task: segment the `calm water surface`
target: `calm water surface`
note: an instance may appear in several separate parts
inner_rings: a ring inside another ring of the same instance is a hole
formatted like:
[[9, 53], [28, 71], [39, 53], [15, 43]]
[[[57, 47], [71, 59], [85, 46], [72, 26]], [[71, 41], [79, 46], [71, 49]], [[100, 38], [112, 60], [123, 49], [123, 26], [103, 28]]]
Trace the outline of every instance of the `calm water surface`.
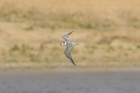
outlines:
[[122, 71], [116, 72], [105, 72], [79, 71], [35, 71], [19, 70], [21, 71], [16, 70], [12, 71], [0, 71], [0, 93], [140, 93], [140, 72], [129, 71], [121, 72]]

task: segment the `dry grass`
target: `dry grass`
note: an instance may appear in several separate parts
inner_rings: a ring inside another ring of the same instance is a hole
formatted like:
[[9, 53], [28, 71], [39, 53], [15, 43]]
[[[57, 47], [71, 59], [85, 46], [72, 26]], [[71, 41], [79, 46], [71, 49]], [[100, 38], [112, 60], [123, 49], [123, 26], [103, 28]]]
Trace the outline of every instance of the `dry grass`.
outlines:
[[0, 19], [1, 21], [20, 22], [25, 22], [29, 25], [35, 27], [33, 26], [41, 27], [45, 28], [45, 27], [53, 29], [64, 28], [75, 28], [94, 29], [103, 30], [114, 29], [118, 28], [119, 29], [126, 28], [124, 29], [129, 28], [129, 29], [133, 28], [135, 29], [140, 28], [140, 12], [139, 10], [140, 6], [140, 1], [138, 0], [118, 0], [114, 1], [110, 0], [103, 1], [105, 0], [100, 0], [96, 1], [92, 0], [71, 0], [73, 1], [65, 0], [58, 0], [60, 1], [54, 0], [32, 0], [28, 1], [24, 0], [1, 0], [0, 3], [0, 10], [1, 8], [0, 15]]
[[[140, 53], [140, 43], [139, 36], [140, 32], [136, 30], [135, 33], [132, 31], [120, 31], [108, 31], [104, 32], [98, 31], [93, 31], [87, 30], [89, 31], [76, 30], [69, 38], [73, 41], [78, 42], [81, 44], [79, 46], [75, 46], [72, 52], [72, 55], [76, 63], [79, 67], [132, 67], [139, 66], [139, 61], [140, 61], [139, 57]], [[60, 37], [67, 32], [62, 29], [59, 29], [52, 31], [48, 29], [35, 29], [37, 30], [29, 31], [20, 30], [16, 31], [14, 30], [8, 31], [1, 31], [0, 38], [1, 36], [0, 43], [1, 41], [0, 52], [0, 62], [2, 62], [10, 64], [24, 64], [26, 67], [25, 63], [28, 64], [38, 64], [39, 61], [39, 63], [45, 65], [42, 67], [57, 67], [66, 66], [71, 67], [72, 65], [67, 59], [65, 56], [63, 52], [65, 48], [59, 45], [64, 40]], [[79, 34], [78, 36], [76, 35]]]
[[76, 64], [80, 67], [135, 67], [140, 66], [139, 62], [140, 62], [139, 56], [140, 54], [140, 10], [139, 12], [140, 4], [140, 0], [118, 0], [114, 1], [110, 0], [100, 0], [96, 1], [92, 0], [43, 0], [1, 0], [0, 3], [0, 57], [1, 67], [5, 64], [20, 64], [22, 61], [26, 64], [38, 64], [38, 62], [42, 63], [46, 67], [57, 67], [66, 66], [71, 67], [71, 63], [65, 61], [68, 61], [63, 53], [64, 48], [59, 45], [63, 40], [62, 40], [61, 36], [66, 33], [73, 30], [75, 31], [70, 37], [72, 41], [78, 42], [81, 44], [73, 49], [72, 54]]

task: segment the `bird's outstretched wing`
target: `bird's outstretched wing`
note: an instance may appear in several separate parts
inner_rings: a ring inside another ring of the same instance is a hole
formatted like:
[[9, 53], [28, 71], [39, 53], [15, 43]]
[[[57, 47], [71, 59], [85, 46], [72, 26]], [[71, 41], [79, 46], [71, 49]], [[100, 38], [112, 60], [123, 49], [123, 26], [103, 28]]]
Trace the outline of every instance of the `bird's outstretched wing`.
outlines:
[[65, 41], [69, 41], [69, 40], [68, 36], [73, 32], [75, 32], [73, 31], [71, 32], [69, 32], [69, 33], [62, 36], [62, 37]]
[[76, 66], [71, 56], [70, 52], [72, 48], [72, 46], [68, 46], [68, 48], [67, 46], [64, 52], [66, 56], [70, 61], [72, 63]]

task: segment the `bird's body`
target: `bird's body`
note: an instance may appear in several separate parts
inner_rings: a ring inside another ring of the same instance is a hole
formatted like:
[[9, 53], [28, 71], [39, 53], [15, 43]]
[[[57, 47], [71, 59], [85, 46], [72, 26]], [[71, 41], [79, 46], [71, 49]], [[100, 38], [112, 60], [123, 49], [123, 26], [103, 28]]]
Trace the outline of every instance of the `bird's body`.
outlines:
[[73, 31], [67, 34], [62, 36], [62, 38], [66, 41], [61, 43], [63, 44], [60, 44], [66, 46], [66, 48], [64, 52], [67, 58], [76, 66], [74, 62], [70, 53], [73, 46], [78, 45], [78, 43], [72, 42], [70, 41], [68, 37]]

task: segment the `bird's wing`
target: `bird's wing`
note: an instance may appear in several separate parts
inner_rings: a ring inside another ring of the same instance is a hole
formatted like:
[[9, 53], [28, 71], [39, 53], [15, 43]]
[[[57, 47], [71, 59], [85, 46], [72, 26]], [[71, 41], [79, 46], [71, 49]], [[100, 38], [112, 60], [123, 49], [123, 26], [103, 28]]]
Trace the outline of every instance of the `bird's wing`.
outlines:
[[67, 46], [64, 52], [66, 56], [70, 61], [72, 63], [76, 66], [71, 56], [70, 52], [72, 48], [72, 46], [68, 46], [68, 48]]
[[71, 32], [69, 32], [69, 33], [62, 36], [62, 37], [65, 41], [69, 41], [69, 40], [68, 36], [73, 32], [75, 32], [73, 31]]

